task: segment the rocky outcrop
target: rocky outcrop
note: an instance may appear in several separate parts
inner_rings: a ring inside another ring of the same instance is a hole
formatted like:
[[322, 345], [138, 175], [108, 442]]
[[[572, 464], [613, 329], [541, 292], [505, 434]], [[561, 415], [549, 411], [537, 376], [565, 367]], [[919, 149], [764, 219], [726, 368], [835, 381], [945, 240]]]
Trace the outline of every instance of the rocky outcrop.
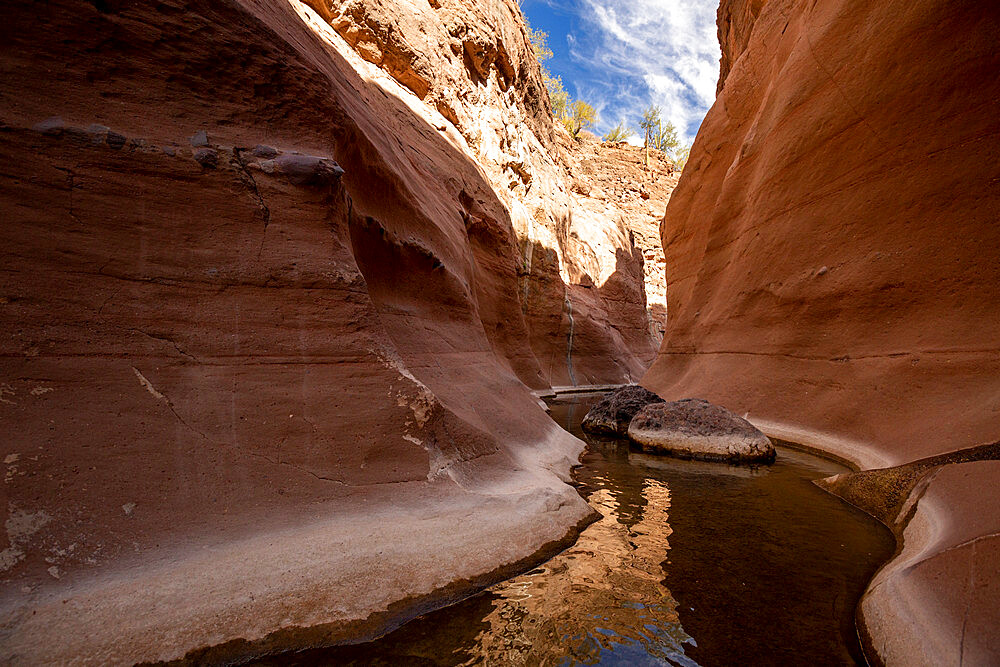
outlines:
[[662, 403], [663, 399], [639, 385], [627, 385], [613, 391], [592, 407], [585, 416], [581, 424], [584, 431], [600, 434], [615, 436], [623, 436], [627, 434], [629, 424], [634, 416], [643, 408], [652, 403]]
[[[637, 378], [651, 365], [662, 331], [659, 293], [648, 299], [644, 291], [645, 271], [662, 276], [662, 266], [657, 265], [658, 219], [676, 176], [662, 158], [655, 160], [648, 176], [638, 166], [637, 159], [619, 159], [617, 150], [594, 142], [586, 148], [552, 123], [547, 95], [516, 2], [495, 0], [471, 2], [440, 0], [433, 3], [366, 0], [333, 3], [328, 0], [310, 0], [309, 4], [366, 64], [358, 69], [391, 78], [417, 98], [409, 101], [437, 130], [454, 132], [463, 150], [476, 160], [509, 216], [520, 250], [518, 265], [520, 306], [529, 331], [530, 349], [520, 354], [534, 354], [540, 367], [519, 375], [530, 386], [619, 383]], [[616, 174], [610, 196], [582, 196], [571, 187], [596, 170], [611, 174], [622, 162], [631, 168]], [[647, 180], [656, 199], [636, 215], [633, 197]], [[475, 200], [463, 200], [463, 215], [473, 221], [487, 214]], [[638, 239], [632, 229], [646, 227]]]
[[646, 453], [663, 454], [680, 458], [735, 463], [772, 463], [777, 453], [765, 434], [748, 422], [720, 406], [714, 405], [702, 399], [684, 399], [679, 401], [652, 403], [642, 408], [628, 424], [627, 436]]
[[6, 3], [0, 91], [0, 209], [3, 213], [0, 303], [0, 432], [4, 432], [5, 528], [0, 539], [0, 628], [5, 657], [16, 663], [121, 663], [207, 657], [217, 661], [371, 635], [504, 576], [571, 540], [592, 513], [566, 481], [582, 445], [552, 423], [527, 390], [553, 383], [619, 381], [640, 375], [654, 352], [643, 287], [642, 251], [617, 224], [596, 257], [613, 271], [585, 279], [565, 240], [587, 237], [574, 230], [569, 183], [515, 2], [433, 2], [393, 15], [379, 2], [310, 6], [297, 2], [174, 0], [150, 3], [56, 0], [42, 9], [26, 0]]
[[[865, 468], [884, 467], [997, 440], [1000, 361], [993, 322], [1000, 318], [1000, 263], [989, 249], [999, 247], [1000, 169], [997, 159], [1000, 116], [991, 112], [1000, 94], [1000, 55], [994, 46], [1000, 14], [972, 0], [868, 3], [840, 0], [809, 5], [782, 0], [758, 3], [735, 0], [720, 6], [724, 83], [704, 122], [663, 221], [669, 324], [657, 361], [641, 383], [667, 399], [698, 394], [743, 414], [769, 434], [829, 449]], [[903, 625], [927, 629], [927, 636], [964, 625], [949, 604], [910, 606], [900, 597], [882, 596], [861, 609], [865, 622], [887, 636], [908, 634]], [[980, 641], [972, 624], [925, 658], [930, 664], [957, 662], [956, 646]], [[944, 576], [951, 594], [964, 599], [973, 570], [958, 562]], [[996, 578], [993, 569], [975, 568], [977, 586]], [[930, 507], [915, 498], [915, 521]]]
[[[557, 132], [557, 141], [562, 148], [571, 181], [571, 196], [573, 203], [572, 226], [560, 240], [565, 256], [573, 259], [569, 267], [569, 280], [585, 284], [587, 280], [602, 282], [619, 264], [617, 248], [624, 245], [641, 251], [642, 261], [632, 261], [635, 266], [640, 266], [644, 277], [647, 316], [651, 333], [658, 344], [662, 339], [666, 317], [666, 294], [665, 263], [660, 236], [660, 224], [666, 204], [680, 176], [680, 171], [658, 151], [650, 151], [647, 164], [643, 149], [622, 143], [616, 144], [603, 143], [583, 132], [579, 141], [573, 141], [562, 132]], [[630, 314], [621, 324], [631, 323], [635, 316]], [[613, 235], [616, 228], [621, 230], [621, 236]], [[609, 260], [613, 255], [616, 263], [612, 266]]]
[[908, 511], [916, 510], [901, 535], [902, 551], [877, 574], [860, 603], [859, 628], [865, 641], [878, 649], [878, 655], [885, 664], [915, 665], [932, 664], [994, 665], [1000, 662], [1000, 597], [996, 565], [1000, 560], [1000, 497], [995, 491], [1000, 469], [1000, 460], [947, 464], [924, 477]]

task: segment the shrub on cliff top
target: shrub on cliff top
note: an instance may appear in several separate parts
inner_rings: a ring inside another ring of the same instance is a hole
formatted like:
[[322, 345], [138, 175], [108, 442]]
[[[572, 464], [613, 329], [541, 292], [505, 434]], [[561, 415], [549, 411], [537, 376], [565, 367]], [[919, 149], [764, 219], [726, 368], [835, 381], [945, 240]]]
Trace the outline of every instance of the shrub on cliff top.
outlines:
[[589, 104], [581, 100], [574, 100], [570, 106], [568, 116], [563, 119], [563, 123], [567, 130], [576, 138], [581, 131], [592, 126], [597, 122], [598, 116], [596, 110]]
[[602, 141], [609, 143], [616, 143], [625, 142], [635, 134], [632, 128], [624, 125], [624, 122], [620, 122], [617, 126], [603, 136]]
[[558, 120], [575, 138], [580, 131], [594, 125], [597, 121], [597, 113], [591, 105], [582, 100], [573, 100], [565, 89], [560, 77], [552, 75], [544, 63], [554, 55], [548, 44], [548, 34], [541, 30], [532, 29], [525, 16], [524, 18], [527, 35], [539, 65], [543, 81], [548, 92], [554, 120]]

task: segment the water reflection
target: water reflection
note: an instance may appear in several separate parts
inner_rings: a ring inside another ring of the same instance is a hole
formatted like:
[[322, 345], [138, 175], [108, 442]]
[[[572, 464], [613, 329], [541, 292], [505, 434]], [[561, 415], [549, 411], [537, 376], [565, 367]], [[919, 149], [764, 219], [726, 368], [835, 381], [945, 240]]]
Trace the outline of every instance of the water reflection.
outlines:
[[668, 550], [670, 493], [666, 484], [650, 478], [641, 488], [643, 507], [639, 520], [628, 526], [620, 521], [623, 492], [606, 479], [586, 499], [603, 517], [583, 531], [575, 546], [553, 558], [540, 568], [490, 589], [496, 596], [491, 613], [484, 620], [490, 625], [477, 638], [480, 651], [469, 664], [562, 665], [567, 664], [661, 664], [696, 665], [684, 655], [683, 644], [691, 641], [679, 622], [675, 602], [663, 582], [662, 564]]
[[878, 564], [893, 552], [891, 535], [871, 519], [815, 487], [809, 480], [843, 471], [837, 464], [781, 447], [774, 466], [751, 468], [649, 456], [630, 451], [625, 441], [583, 435], [578, 424], [597, 396], [553, 402], [552, 418], [588, 443], [588, 450], [574, 476], [579, 492], [603, 517], [584, 531], [575, 545], [530, 572], [497, 585], [479, 595], [417, 619], [374, 642], [276, 657], [256, 663], [271, 665], [607, 665], [850, 664], [862, 660], [853, 625], [853, 608]]

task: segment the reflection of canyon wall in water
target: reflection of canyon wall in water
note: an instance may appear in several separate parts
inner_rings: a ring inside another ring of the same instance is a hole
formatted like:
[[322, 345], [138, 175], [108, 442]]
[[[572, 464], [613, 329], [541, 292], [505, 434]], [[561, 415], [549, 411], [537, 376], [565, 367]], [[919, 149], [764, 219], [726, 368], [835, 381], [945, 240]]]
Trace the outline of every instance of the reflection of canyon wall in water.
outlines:
[[[5, 438], [5, 530], [0, 535], [0, 613], [6, 653], [26, 662], [161, 660], [210, 644], [223, 644], [218, 660], [304, 641], [290, 629], [320, 626], [307, 641], [321, 643], [362, 636], [497, 577], [535, 551], [555, 548], [590, 511], [564, 480], [581, 446], [550, 421], [525, 388], [567, 382], [569, 360], [580, 382], [618, 382], [640, 374], [655, 350], [647, 328], [640, 251], [617, 225], [571, 225], [573, 206], [537, 64], [515, 2], [339, 3], [343, 16], [312, 2], [332, 23], [299, 2], [168, 0], [162, 2], [4, 2], [0, 199], [4, 261], [0, 289], [0, 429]], [[537, 247], [545, 262], [528, 269], [541, 297], [522, 300], [526, 274], [524, 247]], [[587, 258], [567, 255], [559, 235], [594, 250]], [[567, 297], [573, 308], [573, 350], [569, 350]], [[566, 288], [571, 273], [595, 284]]]
[[662, 482], [647, 478], [641, 492], [641, 515], [627, 523], [620, 514], [619, 488], [600, 488], [589, 496], [588, 503], [603, 516], [582, 532], [576, 544], [535, 570], [492, 588], [494, 610], [483, 619], [489, 626], [476, 638], [476, 657], [490, 664], [534, 664], [541, 660], [554, 663], [564, 658], [583, 664], [597, 664], [604, 651], [634, 645], [642, 648], [638, 655], [650, 655], [681, 664], [691, 663], [684, 657], [682, 644], [690, 639], [681, 626], [671, 594], [664, 586], [662, 565], [668, 553], [670, 491]]
[[[665, 397], [703, 396], [793, 437], [829, 447], [867, 467], [889, 465], [1000, 438], [1000, 353], [996, 326], [1000, 319], [1000, 109], [1000, 51], [996, 46], [1000, 16], [995, 6], [975, 1], [818, 2], [735, 0], [723, 2], [718, 15], [723, 55], [719, 96], [701, 128], [686, 170], [668, 206], [662, 229], [668, 269], [669, 326], [658, 359], [642, 382]], [[900, 592], [863, 607], [875, 645], [887, 661], [948, 660], [963, 653], [988, 661], [1000, 659], [997, 619], [1000, 510], [986, 507], [991, 518], [966, 536], [977, 543], [945, 540], [924, 553], [928, 564], [901, 575]], [[975, 499], [951, 493], [956, 505], [935, 510], [940, 525], [966, 526]], [[944, 562], [935, 556], [950, 545], [962, 556], [948, 570], [944, 589], [935, 578]], [[995, 496], [996, 478], [977, 474], [980, 497]], [[969, 617], [970, 608], [990, 610], [984, 616]]]

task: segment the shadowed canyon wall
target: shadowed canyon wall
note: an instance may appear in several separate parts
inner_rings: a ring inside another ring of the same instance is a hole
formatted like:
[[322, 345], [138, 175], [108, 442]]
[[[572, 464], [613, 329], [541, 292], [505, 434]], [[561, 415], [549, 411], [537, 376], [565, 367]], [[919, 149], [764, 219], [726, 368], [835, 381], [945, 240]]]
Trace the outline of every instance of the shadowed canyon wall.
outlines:
[[552, 384], [620, 382], [641, 375], [656, 351], [645, 299], [643, 257], [618, 202], [588, 215], [552, 121], [517, 5], [511, 1], [340, 4], [342, 11], [281, 0], [168, 0], [153, 2], [59, 0], [46, 3], [6, 2], [0, 10], [0, 155], [3, 258], [0, 291], [0, 430], [3, 434], [5, 531], [0, 532], [0, 645], [5, 658], [22, 664], [166, 661], [209, 645], [216, 660], [366, 636], [496, 579], [570, 539], [591, 511], [566, 481], [582, 445], [549, 420], [528, 389]]
[[[994, 4], [976, 2], [746, 1], [724, 1], [718, 12], [723, 71], [718, 97], [699, 132], [689, 162], [668, 205], [661, 229], [667, 264], [668, 327], [658, 358], [642, 382], [668, 399], [700, 395], [744, 414], [773, 434], [832, 450], [865, 468], [884, 467], [1000, 439], [1000, 171], [1000, 13]], [[1000, 512], [988, 501], [972, 522], [972, 498], [995, 498], [995, 465], [967, 463], [975, 472], [940, 474], [931, 484], [904, 539], [909, 551], [886, 568], [862, 604], [862, 624], [879, 656], [894, 664], [994, 664], [1000, 657], [997, 617]], [[960, 478], [977, 490], [957, 493]]]

